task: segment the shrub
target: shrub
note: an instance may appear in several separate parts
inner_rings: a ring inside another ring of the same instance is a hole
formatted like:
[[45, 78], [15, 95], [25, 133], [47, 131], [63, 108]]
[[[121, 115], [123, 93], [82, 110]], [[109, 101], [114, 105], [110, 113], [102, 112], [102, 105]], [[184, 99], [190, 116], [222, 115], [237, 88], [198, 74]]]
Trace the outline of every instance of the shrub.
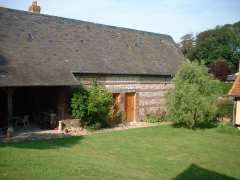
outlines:
[[99, 84], [95, 81], [94, 80], [88, 89], [83, 88], [83, 87], [78, 89], [74, 91], [71, 98], [71, 103], [70, 101], [71, 107], [72, 117], [79, 119], [80, 119], [82, 125], [85, 126], [90, 126], [94, 128], [92, 129], [98, 129], [107, 125], [106, 120], [107, 120], [107, 116], [109, 112], [112, 105], [112, 94], [103, 86]]
[[108, 116], [107, 123], [108, 121], [109, 125], [113, 125], [123, 123], [123, 125], [125, 121], [124, 121], [122, 112], [119, 111], [117, 112], [112, 108], [109, 113]]
[[219, 99], [217, 103], [218, 111], [217, 110], [218, 114], [217, 112], [219, 118], [223, 119], [224, 118], [229, 118], [231, 121], [233, 114], [233, 101], [229, 99], [225, 98], [220, 98], [222, 99]]
[[216, 78], [223, 81], [224, 80], [226, 80], [227, 76], [230, 72], [230, 70], [228, 64], [227, 65], [226, 61], [222, 60], [217, 60], [217, 61], [210, 64], [209, 67], [209, 72], [213, 74]]
[[103, 127], [102, 124], [103, 123], [97, 122], [93, 124], [87, 126], [87, 129], [90, 131], [98, 130], [102, 128]]
[[152, 114], [148, 114], [144, 117], [144, 121], [150, 123], [154, 123], [163, 122], [165, 120], [164, 117], [164, 116]]
[[75, 119], [80, 119], [80, 120], [82, 124], [84, 123], [84, 119], [86, 119], [88, 114], [88, 91], [82, 87], [81, 87], [77, 89], [72, 93], [71, 102], [70, 104], [72, 117], [77, 118]]
[[155, 123], [162, 122], [166, 120], [166, 111], [162, 111], [152, 114], [148, 114], [144, 117], [144, 121], [150, 123]]
[[173, 80], [174, 87], [168, 91], [166, 95], [167, 99], [167, 114], [169, 119], [173, 121], [176, 126], [186, 127], [189, 128], [204, 127], [213, 124], [216, 119], [217, 108], [216, 103], [216, 99], [219, 92], [218, 85], [219, 81], [213, 79], [213, 78], [208, 72], [208, 70], [205, 66], [194, 63], [186, 63], [181, 66]]
[[93, 124], [97, 122], [102, 124], [102, 126], [106, 126], [107, 124], [106, 120], [112, 105], [113, 100], [112, 98], [112, 94], [103, 86], [95, 81], [93, 81], [90, 88], [89, 87], [88, 106], [88, 124]]

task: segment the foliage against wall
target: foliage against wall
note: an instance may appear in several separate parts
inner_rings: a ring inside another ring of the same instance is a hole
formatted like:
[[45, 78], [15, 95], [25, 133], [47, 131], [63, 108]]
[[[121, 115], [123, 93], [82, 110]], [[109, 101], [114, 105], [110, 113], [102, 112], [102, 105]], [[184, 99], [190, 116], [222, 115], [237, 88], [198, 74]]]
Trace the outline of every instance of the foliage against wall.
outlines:
[[83, 126], [96, 126], [96, 123], [99, 128], [100, 128], [106, 125], [107, 116], [111, 108], [112, 104], [112, 95], [104, 86], [100, 84], [95, 81], [94, 80], [90, 86], [91, 87], [86, 88], [82, 87], [74, 91], [72, 95], [70, 105], [71, 103], [71, 108], [72, 116], [75, 118], [80, 119], [81, 122]]

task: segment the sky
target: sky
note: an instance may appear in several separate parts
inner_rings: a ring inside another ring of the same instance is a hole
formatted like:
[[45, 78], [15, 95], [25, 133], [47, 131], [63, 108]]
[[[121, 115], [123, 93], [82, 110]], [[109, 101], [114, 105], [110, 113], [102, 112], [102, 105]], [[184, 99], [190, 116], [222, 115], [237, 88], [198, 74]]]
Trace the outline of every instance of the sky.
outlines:
[[[188, 33], [198, 33], [202, 31], [216, 27], [218, 25], [223, 25], [229, 23], [233, 23], [240, 20], [240, 0], [38, 0], [38, 4], [41, 6], [42, 14], [54, 15], [69, 18], [104, 24], [129, 28], [158, 33], [171, 35], [177, 43], [182, 36]], [[0, 6], [14, 9], [27, 10], [29, 5], [31, 4], [31, 0], [0, 0]]]

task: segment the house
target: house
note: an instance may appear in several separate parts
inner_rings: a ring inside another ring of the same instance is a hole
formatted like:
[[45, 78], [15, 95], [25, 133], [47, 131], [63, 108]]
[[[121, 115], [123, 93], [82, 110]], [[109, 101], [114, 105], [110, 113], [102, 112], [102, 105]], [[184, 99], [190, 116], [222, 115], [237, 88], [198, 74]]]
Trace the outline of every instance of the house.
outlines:
[[129, 122], [141, 121], [147, 113], [154, 113], [163, 110], [165, 103], [164, 94], [171, 86], [170, 80], [174, 76], [179, 65], [184, 62], [184, 57], [171, 37], [167, 35], [122, 28], [53, 16], [40, 14], [40, 7], [36, 8], [38, 13], [15, 10], [1, 7], [0, 12], [0, 119], [0, 126], [12, 125], [15, 116], [20, 116], [29, 115], [30, 121], [41, 121], [41, 113], [52, 111], [56, 112], [58, 120], [70, 118], [67, 108], [68, 97], [72, 89], [78, 87], [80, 84], [87, 85], [95, 78], [102, 83], [112, 92], [115, 99], [119, 104], [120, 110], [125, 113], [126, 117]]
[[233, 114], [233, 122], [236, 127], [240, 127], [240, 78], [239, 74], [238, 74], [235, 80], [233, 85], [228, 94], [229, 96], [233, 97], [234, 101]]
[[231, 74], [227, 76], [226, 81], [229, 82], [234, 82], [236, 78], [238, 75], [238, 73], [233, 73], [235, 74]]

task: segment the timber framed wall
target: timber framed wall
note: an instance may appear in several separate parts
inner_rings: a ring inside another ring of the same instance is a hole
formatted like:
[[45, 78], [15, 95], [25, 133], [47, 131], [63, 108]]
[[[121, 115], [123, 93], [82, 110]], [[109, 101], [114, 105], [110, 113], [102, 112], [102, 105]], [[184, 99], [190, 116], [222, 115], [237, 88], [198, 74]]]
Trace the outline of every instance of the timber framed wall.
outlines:
[[78, 79], [81, 84], [88, 86], [94, 79], [103, 84], [104, 84], [107, 89], [113, 93], [120, 93], [120, 109], [125, 112], [125, 97], [126, 93], [135, 93], [134, 104], [135, 105], [134, 110], [134, 121], [143, 121], [145, 115], [153, 113], [158, 113], [165, 110], [165, 94], [168, 89], [172, 87], [171, 81], [171, 77], [161, 76], [134, 76], [128, 75], [130, 76], [112, 75], [114, 76], [108, 75], [103, 76], [87, 75], [82, 75], [78, 74], [80, 75], [74, 76]]

